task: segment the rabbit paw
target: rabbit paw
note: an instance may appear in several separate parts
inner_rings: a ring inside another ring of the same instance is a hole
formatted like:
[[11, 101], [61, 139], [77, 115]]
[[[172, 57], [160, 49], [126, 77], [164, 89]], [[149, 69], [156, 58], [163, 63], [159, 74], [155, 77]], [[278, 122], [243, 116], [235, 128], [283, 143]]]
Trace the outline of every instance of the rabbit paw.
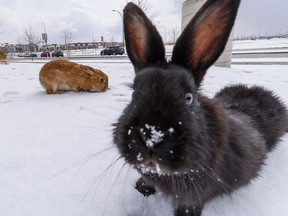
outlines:
[[156, 190], [155, 190], [154, 186], [150, 185], [141, 177], [136, 183], [136, 185], [135, 189], [136, 189], [142, 194], [147, 197], [153, 194], [155, 194]]

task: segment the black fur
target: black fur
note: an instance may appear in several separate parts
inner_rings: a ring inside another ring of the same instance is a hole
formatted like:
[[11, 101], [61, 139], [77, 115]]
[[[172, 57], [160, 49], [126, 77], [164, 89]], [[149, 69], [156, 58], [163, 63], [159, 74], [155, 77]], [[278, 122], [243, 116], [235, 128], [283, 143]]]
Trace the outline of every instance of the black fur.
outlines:
[[[244, 85], [237, 85], [224, 88], [211, 99], [204, 96], [199, 92], [199, 87], [208, 67], [217, 59], [221, 52], [233, 25], [239, 4], [239, 0], [208, 0], [194, 20], [192, 20], [177, 42], [173, 52], [172, 63], [164, 61], [162, 40], [156, 29], [140, 9], [132, 3], [127, 4], [124, 12], [125, 35], [127, 46], [127, 52], [135, 68], [136, 75], [133, 86], [132, 101], [126, 108], [115, 126], [114, 135], [114, 141], [120, 153], [128, 163], [134, 166], [142, 176], [136, 184], [136, 189], [146, 196], [155, 193], [155, 189], [160, 191], [172, 197], [175, 205], [175, 216], [200, 216], [204, 205], [209, 200], [220, 195], [230, 193], [236, 189], [247, 184], [258, 175], [266, 157], [267, 152], [272, 149], [287, 129], [288, 123], [287, 111], [284, 105], [272, 92], [259, 87], [248, 87]], [[219, 24], [224, 25], [219, 30], [212, 28], [217, 39], [210, 35], [207, 39], [201, 37], [203, 29], [203, 22], [215, 25]], [[207, 48], [212, 44], [214, 49], [195, 49], [198, 42]], [[136, 28], [147, 36], [130, 34]], [[212, 9], [219, 12], [210, 17]], [[225, 23], [223, 23], [223, 13], [229, 17], [224, 17]], [[221, 19], [214, 19], [219, 15]], [[184, 55], [180, 52], [184, 48]]]
[[[256, 86], [249, 88], [246, 86], [241, 85], [237, 85], [233, 87], [227, 87], [223, 89], [223, 90], [216, 94], [216, 98], [217, 98], [223, 103], [225, 108], [234, 112], [244, 113], [251, 117], [252, 124], [262, 135], [266, 141], [267, 147], [269, 151], [273, 149], [279, 138], [279, 137], [283, 135], [283, 129], [287, 123], [287, 112], [284, 104], [280, 102], [279, 98], [272, 93], [274, 92]], [[279, 124], [281, 127], [283, 124], [283, 128], [279, 128]]]

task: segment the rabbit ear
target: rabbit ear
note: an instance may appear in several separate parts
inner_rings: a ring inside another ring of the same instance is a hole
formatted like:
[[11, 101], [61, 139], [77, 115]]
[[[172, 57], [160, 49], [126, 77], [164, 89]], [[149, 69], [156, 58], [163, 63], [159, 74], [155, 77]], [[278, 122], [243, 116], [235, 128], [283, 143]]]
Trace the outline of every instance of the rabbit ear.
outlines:
[[91, 67], [84, 65], [80, 65], [80, 68], [85, 72], [93, 76], [94, 74], [95, 76], [95, 72], [94, 69], [91, 68]]
[[131, 61], [134, 66], [136, 73], [143, 68], [147, 66], [152, 64], [156, 64], [160, 62], [166, 62], [165, 57], [165, 51], [162, 39], [156, 28], [139, 7], [132, 3], [128, 3], [124, 9], [123, 13], [124, 15], [124, 30], [126, 43], [127, 53]]
[[190, 22], [185, 29], [177, 41], [173, 51], [172, 62], [183, 66], [190, 70], [193, 74], [197, 85], [199, 86], [208, 68], [216, 61], [223, 51], [234, 24], [240, 2], [240, 0], [208, 0]]

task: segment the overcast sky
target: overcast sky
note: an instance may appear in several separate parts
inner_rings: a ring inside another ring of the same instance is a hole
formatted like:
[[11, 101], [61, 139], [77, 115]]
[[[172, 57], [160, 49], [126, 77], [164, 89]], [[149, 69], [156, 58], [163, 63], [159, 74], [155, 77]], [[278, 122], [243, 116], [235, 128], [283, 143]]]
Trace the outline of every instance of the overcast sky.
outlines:
[[[39, 37], [44, 31], [44, 24], [48, 35], [48, 43], [63, 43], [61, 36], [64, 29], [71, 28], [75, 36], [74, 42], [84, 42], [95, 41], [99, 41], [102, 35], [106, 41], [110, 41], [112, 37], [116, 41], [122, 41], [122, 21], [120, 15], [112, 11], [113, 9], [121, 12], [125, 4], [126, 0], [49, 0], [45, 1], [37, 0], [0, 0], [0, 18], [3, 22], [0, 32], [4, 32], [0, 36], [0, 42], [17, 43], [17, 38], [23, 36], [24, 29], [30, 26]], [[235, 32], [236, 36], [258, 35], [259, 34], [264, 35], [278, 33], [288, 33], [288, 0], [242, 0], [236, 23]], [[148, 0], [154, 10], [158, 12], [158, 17], [154, 20], [160, 32], [166, 41], [170, 39], [169, 34], [173, 28], [180, 31], [181, 21], [181, 13], [183, 0]]]

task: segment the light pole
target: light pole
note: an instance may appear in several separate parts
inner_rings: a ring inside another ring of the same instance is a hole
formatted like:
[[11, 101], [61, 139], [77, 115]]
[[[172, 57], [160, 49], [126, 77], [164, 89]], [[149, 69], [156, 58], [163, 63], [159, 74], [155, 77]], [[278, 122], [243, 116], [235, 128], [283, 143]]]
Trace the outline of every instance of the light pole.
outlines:
[[42, 21], [41, 25], [42, 23], [44, 30], [44, 34], [42, 34], [42, 39], [46, 44], [46, 49], [47, 47], [47, 41], [48, 39], [45, 25]]
[[112, 10], [113, 12], [117, 12], [120, 16], [122, 20], [122, 39], [123, 43], [122, 41], [123, 48], [125, 44], [124, 39], [125, 41], [124, 36], [125, 38], [124, 33], [124, 29], [123, 16], [124, 15], [120, 14], [122, 13], [117, 10]]

